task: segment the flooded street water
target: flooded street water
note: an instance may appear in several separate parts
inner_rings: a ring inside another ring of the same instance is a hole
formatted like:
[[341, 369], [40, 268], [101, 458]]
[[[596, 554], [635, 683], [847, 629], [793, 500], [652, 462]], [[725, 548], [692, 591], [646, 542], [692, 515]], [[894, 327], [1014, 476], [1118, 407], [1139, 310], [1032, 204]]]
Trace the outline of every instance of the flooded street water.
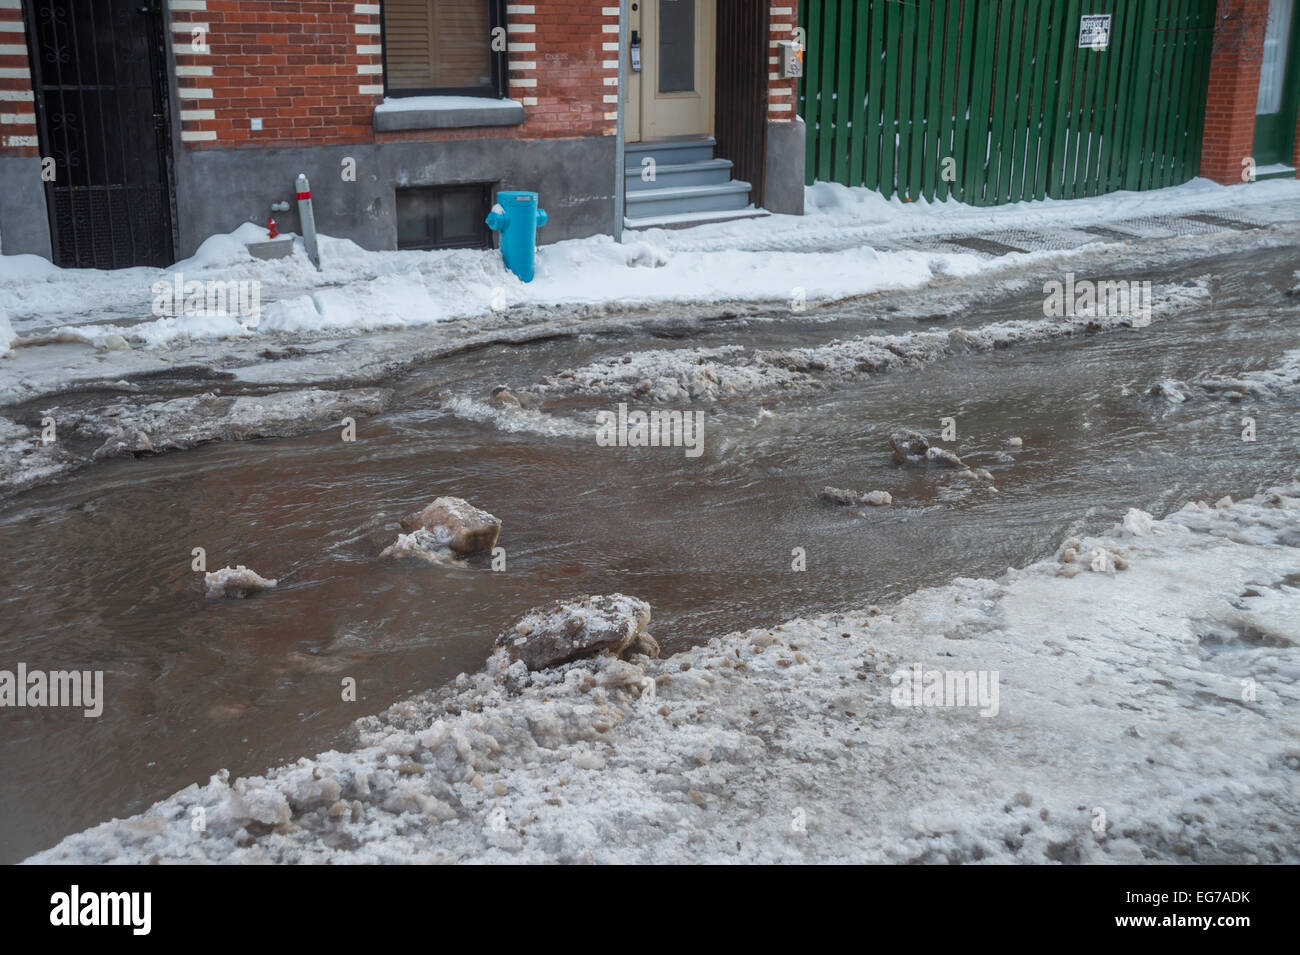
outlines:
[[[209, 445], [191, 452], [102, 463], [57, 486], [31, 491], [1, 504], [0, 659], [36, 669], [104, 669], [106, 706], [99, 720], [56, 709], [10, 711], [0, 749], [0, 862], [14, 862], [76, 830], [133, 812], [222, 768], [244, 775], [338, 743], [352, 720], [480, 666], [495, 636], [531, 606], [582, 593], [620, 591], [649, 600], [664, 652], [735, 629], [886, 600], [957, 576], [986, 577], [1049, 555], [1069, 531], [1105, 529], [1132, 506], [1161, 515], [1190, 500], [1244, 495], [1298, 473], [1300, 390], [1245, 402], [1198, 398], [1179, 404], [1143, 394], [1161, 379], [1191, 380], [1268, 368], [1300, 345], [1300, 307], [1283, 294], [1297, 265], [1297, 248], [1285, 247], [1181, 266], [1158, 281], [1209, 280], [1210, 303], [1149, 326], [948, 358], [922, 368], [863, 376], [816, 391], [692, 405], [704, 413], [704, 453], [691, 459], [679, 448], [599, 448], [590, 432], [543, 434], [507, 414], [465, 414], [499, 384], [521, 389], [564, 368], [650, 348], [803, 347], [870, 333], [962, 328], [1042, 315], [1042, 293], [1034, 287], [949, 316], [905, 317], [869, 298], [794, 316], [784, 311], [672, 327], [481, 350], [429, 365], [401, 383], [393, 412], [360, 423], [355, 444], [332, 431], [298, 439]], [[506, 571], [379, 561], [400, 517], [440, 495], [458, 495], [502, 518]], [[957, 419], [955, 449], [971, 465], [992, 471], [997, 491], [940, 470], [900, 470], [889, 458], [890, 431], [910, 427], [937, 438], [944, 417]], [[209, 569], [243, 563], [280, 582], [276, 591], [245, 601], [205, 601], [190, 554], [204, 547]], [[816, 495], [825, 486], [891, 492], [893, 507], [860, 509], [823, 506]], [[556, 402], [562, 425], [617, 405], [604, 397]], [[340, 702], [340, 681], [355, 677], [359, 701]], [[1243, 443], [1241, 418], [1256, 417], [1259, 440]], [[794, 548], [806, 551], [807, 571], [790, 570]]]

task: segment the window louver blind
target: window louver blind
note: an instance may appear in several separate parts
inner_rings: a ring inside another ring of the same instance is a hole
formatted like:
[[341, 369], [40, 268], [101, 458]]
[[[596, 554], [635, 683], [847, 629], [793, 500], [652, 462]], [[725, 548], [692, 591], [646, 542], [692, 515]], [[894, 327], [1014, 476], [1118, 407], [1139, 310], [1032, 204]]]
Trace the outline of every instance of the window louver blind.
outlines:
[[490, 44], [491, 18], [488, 0], [387, 0], [384, 4], [385, 52], [388, 88], [396, 90], [480, 89], [491, 90], [493, 83]]

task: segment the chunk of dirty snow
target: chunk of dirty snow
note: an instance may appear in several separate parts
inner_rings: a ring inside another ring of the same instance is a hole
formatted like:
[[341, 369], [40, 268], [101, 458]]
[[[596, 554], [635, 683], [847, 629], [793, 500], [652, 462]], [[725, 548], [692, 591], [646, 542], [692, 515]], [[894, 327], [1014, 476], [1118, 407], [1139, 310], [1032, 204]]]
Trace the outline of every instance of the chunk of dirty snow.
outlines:
[[0, 358], [10, 352], [12, 344], [16, 338], [10, 321], [6, 313], [0, 309]]
[[892, 504], [892, 495], [888, 492], [877, 490], [866, 492], [835, 488], [827, 486], [823, 488], [819, 495], [820, 500], [829, 504], [852, 506], [860, 505], [885, 506]]
[[408, 533], [423, 530], [429, 533], [454, 554], [463, 557], [490, 551], [496, 545], [501, 527], [501, 520], [457, 497], [439, 497], [420, 511], [408, 515], [402, 522], [402, 529]]
[[1139, 537], [1149, 535], [1154, 532], [1154, 518], [1148, 513], [1136, 508], [1129, 508], [1120, 524], [1116, 526], [1115, 533], [1122, 535]]
[[622, 654], [626, 652], [638, 652], [653, 657], [658, 655], [658, 645], [645, 631], [651, 616], [650, 605], [643, 600], [616, 593], [608, 595], [587, 596], [576, 600], [561, 601], [529, 611], [515, 626], [498, 637], [497, 646], [503, 648], [512, 660], [522, 660], [530, 670], [538, 670], [601, 653]]
[[205, 595], [210, 598], [224, 597], [242, 599], [263, 590], [274, 589], [277, 585], [277, 579], [266, 579], [242, 564], [234, 568], [227, 567], [215, 572], [208, 572], [205, 576]]
[[416, 558], [429, 563], [461, 563], [454, 558], [445, 538], [423, 529], [418, 529], [410, 534], [399, 534], [395, 542], [381, 552], [380, 559]]

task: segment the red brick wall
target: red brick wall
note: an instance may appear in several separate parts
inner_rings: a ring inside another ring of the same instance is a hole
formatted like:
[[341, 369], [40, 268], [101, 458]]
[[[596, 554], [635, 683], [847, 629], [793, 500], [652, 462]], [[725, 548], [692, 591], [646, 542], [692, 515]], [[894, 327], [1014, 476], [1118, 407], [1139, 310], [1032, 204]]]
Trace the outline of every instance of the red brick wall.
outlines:
[[1200, 175], [1225, 184], [1242, 182], [1243, 159], [1252, 156], [1256, 106], [1261, 68], [1261, 58], [1267, 15], [1267, 4], [1258, 0], [1219, 0], [1212, 58]]
[[[383, 100], [379, 4], [349, 0], [168, 0], [181, 124], [180, 137], [186, 149], [320, 145], [402, 140], [429, 141], [485, 137], [552, 138], [613, 134], [617, 125], [618, 0], [548, 0], [507, 6], [509, 96], [524, 102], [526, 119], [522, 126], [375, 134], [372, 123], [373, 108]], [[30, 81], [25, 54], [0, 54], [0, 153], [36, 154]], [[776, 79], [776, 42], [795, 38], [797, 0], [771, 0], [769, 118], [774, 121], [793, 121], [796, 81]], [[17, 0], [0, 0], [0, 23], [22, 24]], [[24, 33], [17, 29], [0, 33], [0, 45], [25, 46]], [[262, 130], [251, 129], [253, 119], [262, 119]]]
[[[797, 79], [780, 79], [777, 43], [799, 39], [795, 32], [798, 25], [798, 0], [770, 0], [769, 23], [769, 61], [770, 67], [769, 78], [768, 121], [781, 122], [796, 120]], [[725, 28], [724, 24], [719, 24], [719, 28]]]
[[[182, 114], [182, 139], [190, 149], [334, 144], [400, 140], [432, 140], [484, 137], [550, 138], [612, 134], [616, 104], [604, 98], [616, 94], [617, 54], [604, 46], [617, 41], [617, 6], [590, 0], [546, 0], [532, 4], [508, 4], [508, 95], [525, 103], [525, 122], [519, 126], [386, 134], [373, 132], [372, 111], [383, 99], [379, 4], [337, 0], [311, 0], [290, 4], [268, 0], [170, 0]], [[206, 52], [192, 50], [192, 29], [202, 29]], [[262, 118], [261, 131], [251, 129], [253, 118]]]
[[19, 0], [0, 0], [0, 154], [35, 156], [37, 152], [33, 97], [25, 36]]

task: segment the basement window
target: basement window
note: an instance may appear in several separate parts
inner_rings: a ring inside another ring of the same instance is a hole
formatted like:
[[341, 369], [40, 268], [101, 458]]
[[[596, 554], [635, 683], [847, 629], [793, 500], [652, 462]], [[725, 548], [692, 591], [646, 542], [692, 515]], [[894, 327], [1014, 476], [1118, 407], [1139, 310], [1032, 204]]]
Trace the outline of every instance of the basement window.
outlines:
[[490, 248], [489, 233], [485, 220], [490, 208], [491, 183], [476, 183], [467, 185], [403, 188], [396, 191], [398, 250], [422, 250], [468, 248], [483, 249]]
[[383, 0], [381, 21], [385, 92], [388, 97], [450, 95], [502, 98], [506, 94], [505, 0]]

